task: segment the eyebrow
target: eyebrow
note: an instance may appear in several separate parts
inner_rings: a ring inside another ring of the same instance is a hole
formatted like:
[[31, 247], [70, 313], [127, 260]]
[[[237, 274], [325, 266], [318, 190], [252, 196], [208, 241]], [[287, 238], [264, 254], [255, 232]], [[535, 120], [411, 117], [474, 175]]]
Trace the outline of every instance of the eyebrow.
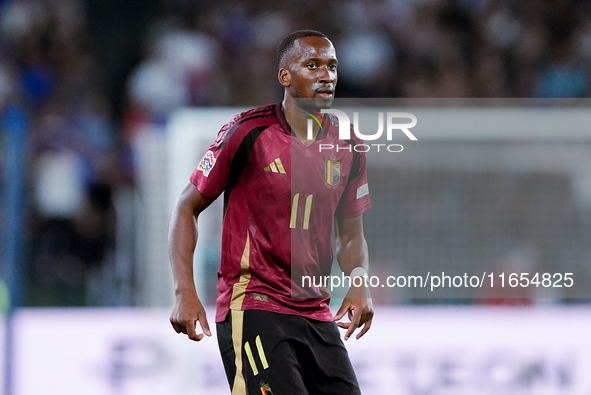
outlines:
[[[308, 58], [302, 59], [302, 62], [315, 61], [320, 61], [324, 60], [324, 59], [316, 57], [312, 57]], [[334, 61], [332, 62], [338, 63], [338, 61], [336, 57], [330, 57], [332, 58], [328, 58], [328, 59], [329, 62]]]

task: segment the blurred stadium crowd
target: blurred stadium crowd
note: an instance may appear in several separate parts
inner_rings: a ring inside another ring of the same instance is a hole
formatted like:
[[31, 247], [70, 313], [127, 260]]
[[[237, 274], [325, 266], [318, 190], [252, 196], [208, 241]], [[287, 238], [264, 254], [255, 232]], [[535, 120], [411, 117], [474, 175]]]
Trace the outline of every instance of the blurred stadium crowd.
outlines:
[[[526, 97], [588, 97], [591, 92], [591, 3], [583, 0], [359, 0], [291, 1], [253, 0], [243, 1], [133, 0], [0, 0], [0, 107], [4, 121], [17, 109], [27, 118], [22, 131], [28, 135], [27, 165], [26, 244], [25, 303], [32, 305], [93, 304], [86, 296], [86, 279], [91, 271], [112, 257], [116, 225], [113, 195], [122, 188], [134, 188], [133, 157], [129, 142], [145, 123], [163, 124], [174, 109], [187, 106], [253, 106], [281, 100], [281, 89], [276, 80], [275, 50], [279, 40], [294, 29], [313, 28], [324, 32], [334, 41], [339, 59], [338, 97], [438, 97], [487, 98]], [[2, 170], [3, 179], [11, 176]]]

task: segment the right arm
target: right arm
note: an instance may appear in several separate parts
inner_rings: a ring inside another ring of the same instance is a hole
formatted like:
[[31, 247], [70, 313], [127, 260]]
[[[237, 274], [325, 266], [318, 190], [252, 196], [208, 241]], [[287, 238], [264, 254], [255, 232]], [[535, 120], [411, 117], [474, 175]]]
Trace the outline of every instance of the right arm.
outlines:
[[[172, 213], [169, 230], [169, 254], [171, 262], [174, 282], [176, 300], [170, 318], [170, 322], [177, 333], [185, 333], [191, 340], [200, 341], [205, 335], [211, 336], [204, 308], [198, 297], [193, 277], [193, 256], [197, 239], [197, 221], [199, 214], [211, 204], [214, 200], [201, 194], [193, 184], [189, 183], [179, 197]], [[196, 334], [196, 324], [198, 320], [204, 334]]]

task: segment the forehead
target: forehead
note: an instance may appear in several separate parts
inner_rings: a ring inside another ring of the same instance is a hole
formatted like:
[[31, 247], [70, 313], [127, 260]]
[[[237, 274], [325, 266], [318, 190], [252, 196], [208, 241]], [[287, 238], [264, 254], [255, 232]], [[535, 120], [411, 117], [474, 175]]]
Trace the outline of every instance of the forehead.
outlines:
[[300, 38], [294, 41], [294, 45], [290, 51], [290, 59], [293, 63], [307, 59], [336, 59], [336, 51], [330, 40], [324, 37], [312, 36]]

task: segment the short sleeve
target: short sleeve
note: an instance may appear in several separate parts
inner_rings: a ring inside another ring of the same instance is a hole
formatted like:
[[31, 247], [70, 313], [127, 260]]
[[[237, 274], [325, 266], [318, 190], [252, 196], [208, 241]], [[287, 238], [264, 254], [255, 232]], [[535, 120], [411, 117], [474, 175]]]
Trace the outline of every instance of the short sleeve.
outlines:
[[232, 162], [237, 152], [242, 140], [240, 133], [235, 133], [238, 126], [241, 114], [235, 116], [232, 120], [221, 128], [219, 132], [216, 140], [207, 150], [191, 175], [190, 180], [204, 196], [215, 199], [225, 190], [230, 180], [229, 174]]
[[371, 208], [366, 168], [366, 158], [365, 153], [360, 152], [353, 162], [351, 173], [335, 214], [339, 218], [352, 218], [360, 215]]

